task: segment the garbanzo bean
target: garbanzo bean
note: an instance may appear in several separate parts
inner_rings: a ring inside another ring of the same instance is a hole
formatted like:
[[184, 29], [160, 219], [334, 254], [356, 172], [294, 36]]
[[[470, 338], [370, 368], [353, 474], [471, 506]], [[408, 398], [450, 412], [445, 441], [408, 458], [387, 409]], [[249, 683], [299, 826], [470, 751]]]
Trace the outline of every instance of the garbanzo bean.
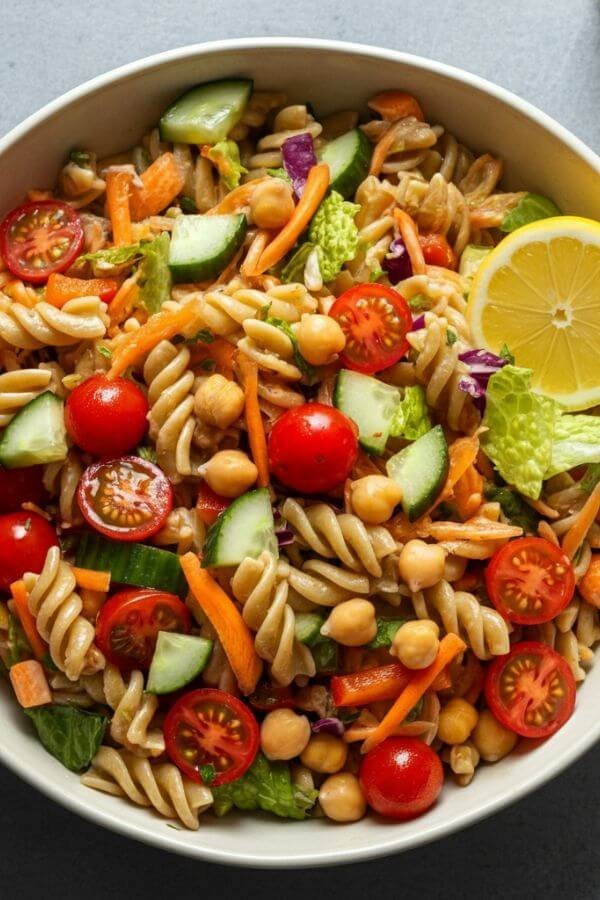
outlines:
[[382, 475], [368, 475], [352, 483], [351, 488], [351, 500], [353, 511], [365, 522], [369, 524], [380, 524], [387, 521], [392, 516], [394, 509], [402, 498], [402, 488], [392, 479]]
[[423, 540], [414, 539], [408, 541], [402, 549], [399, 560], [399, 574], [411, 591], [415, 592], [434, 585], [443, 578], [446, 555], [445, 550], [438, 544], [426, 544]]
[[286, 182], [278, 178], [271, 178], [256, 185], [250, 199], [250, 213], [252, 221], [260, 228], [271, 229], [280, 229], [289, 221], [295, 209], [291, 188]]
[[489, 763], [498, 761], [511, 752], [517, 743], [518, 737], [515, 733], [504, 727], [493, 715], [489, 709], [481, 712], [471, 738], [482, 758]]
[[426, 619], [406, 622], [398, 630], [395, 635], [389, 652], [398, 658], [408, 669], [423, 669], [430, 665], [436, 657], [439, 649], [439, 628], [434, 621]]
[[358, 779], [355, 775], [347, 772], [341, 772], [330, 776], [324, 781], [319, 792], [319, 802], [323, 811], [328, 818], [338, 822], [350, 822], [357, 821], [363, 817], [366, 811], [366, 801]]
[[312, 736], [300, 757], [302, 764], [316, 772], [326, 774], [332, 774], [341, 770], [345, 765], [348, 752], [348, 746], [341, 738], [325, 733], [319, 733]]
[[234, 498], [239, 496], [247, 490], [255, 483], [258, 472], [255, 465], [244, 452], [237, 450], [224, 450], [218, 452], [200, 469], [200, 473], [212, 490], [223, 497]]
[[327, 315], [315, 314], [304, 314], [296, 329], [296, 336], [298, 343], [298, 348], [303, 357], [311, 364], [317, 366], [326, 365], [334, 361], [339, 353], [345, 348], [345, 336], [337, 321]]
[[305, 748], [310, 738], [311, 732], [310, 724], [307, 717], [296, 713], [290, 709], [283, 708], [271, 711], [265, 717], [261, 726], [260, 733], [261, 747], [265, 755], [272, 760], [289, 760], [300, 755]]
[[372, 641], [377, 632], [376, 614], [374, 605], [370, 601], [360, 598], [354, 598], [339, 604], [333, 608], [327, 620], [321, 629], [322, 634], [343, 645], [351, 647], [361, 646]]
[[213, 374], [201, 384], [195, 394], [194, 411], [201, 420], [212, 426], [222, 429], [228, 428], [242, 414], [244, 407], [244, 393], [238, 384], [219, 374]]
[[462, 744], [467, 741], [476, 725], [478, 720], [478, 712], [473, 705], [461, 698], [453, 698], [441, 709], [439, 720], [438, 735], [443, 742], [452, 745]]

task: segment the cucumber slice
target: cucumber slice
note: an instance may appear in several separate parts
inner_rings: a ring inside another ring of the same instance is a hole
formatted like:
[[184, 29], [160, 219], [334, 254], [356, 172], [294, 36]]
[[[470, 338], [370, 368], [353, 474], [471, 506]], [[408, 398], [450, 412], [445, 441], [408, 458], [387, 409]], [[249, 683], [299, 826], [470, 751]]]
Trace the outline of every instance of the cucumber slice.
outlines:
[[187, 584], [181, 568], [178, 555], [166, 550], [142, 544], [112, 541], [98, 534], [87, 532], [83, 534], [76, 553], [76, 566], [99, 571], [110, 571], [112, 581], [118, 584], [125, 584], [162, 590], [183, 596], [187, 591]]
[[448, 473], [449, 465], [448, 447], [441, 427], [439, 424], [413, 443], [390, 458], [386, 464], [387, 474], [400, 485], [403, 491], [402, 507], [411, 522], [420, 517], [434, 501], [444, 484]]
[[377, 649], [386, 647], [390, 647], [397, 631], [407, 620], [403, 618], [385, 618], [377, 616], [376, 620], [377, 626], [377, 632], [375, 638], [366, 645], [369, 649]]
[[208, 531], [203, 550], [203, 567], [214, 568], [238, 565], [246, 556], [257, 558], [264, 549], [278, 556], [278, 545], [274, 530], [274, 523], [270, 497], [268, 489], [262, 488], [244, 494], [235, 500], [218, 518]]
[[189, 282], [209, 280], [216, 277], [224, 270], [244, 241], [247, 229], [246, 217], [242, 214], [221, 216], [195, 215], [182, 215], [176, 218], [171, 239], [169, 253], [169, 265], [173, 278], [177, 282]]
[[320, 630], [325, 621], [325, 616], [314, 613], [296, 613], [295, 620], [295, 636], [298, 641], [305, 644], [310, 647], [321, 638]]
[[352, 197], [360, 184], [368, 174], [372, 150], [370, 142], [363, 132], [359, 129], [354, 129], [331, 141], [319, 154], [319, 161], [327, 163], [330, 169], [330, 187], [346, 198]]
[[339, 669], [339, 647], [337, 643], [330, 638], [322, 637], [312, 646], [311, 650], [315, 664], [317, 674], [322, 675], [328, 675], [335, 674]]
[[161, 631], [158, 635], [156, 646], [149, 671], [146, 692], [159, 695], [171, 693], [184, 687], [196, 678], [206, 666], [212, 652], [213, 642], [205, 638], [183, 634]]
[[475, 274], [486, 257], [491, 253], [494, 248], [482, 245], [468, 244], [465, 248], [461, 256], [459, 270], [460, 275], [462, 275], [467, 284], [470, 289]]
[[226, 138], [233, 126], [240, 120], [252, 92], [253, 80], [244, 78], [219, 80], [202, 84], [190, 90], [178, 98], [165, 112], [159, 122], [161, 140], [194, 144], [214, 144]]
[[63, 401], [50, 391], [46, 391], [38, 396], [22, 407], [5, 429], [0, 440], [0, 464], [8, 469], [43, 464], [65, 460], [68, 452], [64, 419]]
[[367, 375], [342, 368], [338, 375], [333, 398], [334, 405], [355, 422], [359, 429], [359, 442], [367, 451], [377, 454], [383, 454], [390, 432], [394, 413], [401, 400], [400, 392], [396, 388]]

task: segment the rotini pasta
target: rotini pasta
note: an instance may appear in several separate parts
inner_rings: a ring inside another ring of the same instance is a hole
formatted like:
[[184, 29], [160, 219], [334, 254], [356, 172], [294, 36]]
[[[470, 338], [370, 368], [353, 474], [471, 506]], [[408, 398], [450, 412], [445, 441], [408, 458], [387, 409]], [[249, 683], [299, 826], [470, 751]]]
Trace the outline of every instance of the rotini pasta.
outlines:
[[0, 374], [0, 428], [5, 427], [11, 420], [17, 411], [41, 393], [48, 388], [51, 378], [51, 372], [40, 369], [17, 369], [17, 370]]
[[241, 278], [236, 278], [225, 287], [207, 291], [201, 296], [201, 306], [202, 316], [207, 325], [215, 334], [227, 337], [240, 332], [244, 321], [250, 318], [256, 318], [262, 310], [268, 309], [269, 315], [291, 323], [299, 320], [304, 312], [314, 312], [317, 308], [317, 302], [302, 284], [288, 284], [275, 286], [265, 292], [245, 286]]
[[94, 296], [86, 297], [70, 300], [60, 309], [40, 300], [32, 309], [15, 302], [11, 303], [7, 297], [0, 295], [0, 333], [7, 344], [24, 350], [36, 350], [45, 346], [58, 347], [71, 345], [79, 342], [104, 337], [108, 326], [107, 306]]

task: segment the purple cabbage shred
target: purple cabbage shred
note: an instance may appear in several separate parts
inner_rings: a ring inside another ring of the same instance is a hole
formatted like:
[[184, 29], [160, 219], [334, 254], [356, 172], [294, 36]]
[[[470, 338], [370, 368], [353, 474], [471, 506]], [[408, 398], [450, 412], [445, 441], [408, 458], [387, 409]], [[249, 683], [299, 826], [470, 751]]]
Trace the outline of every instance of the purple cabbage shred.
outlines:
[[284, 141], [281, 149], [284, 168], [292, 183], [296, 195], [300, 197], [304, 188], [310, 169], [317, 163], [312, 136], [308, 132], [288, 138]]
[[459, 355], [459, 359], [469, 365], [469, 375], [462, 376], [458, 383], [458, 388], [473, 398], [475, 405], [483, 415], [485, 409], [486, 391], [490, 377], [506, 365], [508, 361], [502, 357], [483, 349], [475, 349], [465, 351]]
[[412, 331], [416, 331], [420, 330], [425, 327], [425, 314], [421, 314], [413, 318], [412, 326], [410, 330]]
[[387, 274], [391, 284], [395, 284], [412, 276], [412, 266], [408, 252], [402, 239], [399, 236], [390, 243], [389, 251], [382, 261], [382, 268]]
[[316, 733], [327, 733], [338, 737], [342, 737], [344, 733], [344, 725], [341, 720], [335, 717], [326, 717], [316, 720], [312, 725], [312, 731]]
[[282, 529], [275, 532], [277, 539], [279, 548], [280, 547], [288, 546], [294, 542], [295, 538], [294, 532], [289, 529]]

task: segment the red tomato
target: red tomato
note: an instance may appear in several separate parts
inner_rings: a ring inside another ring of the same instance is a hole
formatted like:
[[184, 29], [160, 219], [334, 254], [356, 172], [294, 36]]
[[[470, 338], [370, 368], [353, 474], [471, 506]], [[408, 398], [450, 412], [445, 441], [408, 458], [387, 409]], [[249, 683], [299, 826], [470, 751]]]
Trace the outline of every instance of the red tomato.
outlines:
[[573, 596], [575, 585], [573, 567], [569, 559], [560, 548], [544, 538], [524, 537], [509, 542], [494, 553], [485, 572], [485, 577], [488, 595], [500, 613], [511, 622], [527, 625], [541, 624], [551, 620], [568, 605]]
[[47, 552], [52, 547], [58, 545], [57, 535], [47, 520], [37, 513], [23, 511], [11, 513], [0, 516], [0, 589], [7, 589], [11, 583], [20, 579], [25, 572], [41, 573]]
[[42, 480], [43, 476], [43, 466], [32, 466], [8, 471], [0, 468], [0, 513], [13, 512], [21, 509], [22, 503], [29, 502], [41, 506], [45, 503], [47, 496]]
[[88, 467], [81, 477], [77, 491], [77, 499], [82, 513], [87, 522], [99, 532], [111, 538], [123, 541], [142, 541], [160, 530], [173, 506], [173, 491], [169, 480], [157, 466], [138, 457], [125, 456], [120, 458], [101, 461]]
[[47, 200], [28, 203], [9, 212], [0, 225], [0, 253], [10, 271], [19, 278], [37, 284], [44, 284], [53, 272], [62, 272], [68, 269], [83, 248], [84, 234], [81, 219], [71, 206], [60, 201]]
[[207, 525], [212, 525], [220, 514], [230, 505], [232, 499], [223, 497], [217, 494], [209, 487], [207, 483], [203, 482], [200, 486], [197, 499], [196, 506], [199, 516], [203, 523]]
[[432, 806], [441, 791], [443, 783], [443, 767], [438, 755], [423, 741], [408, 737], [389, 737], [364, 756], [360, 771], [360, 781], [368, 803], [374, 810], [383, 816], [399, 820], [407, 820], [420, 815]]
[[167, 753], [176, 766], [192, 780], [202, 783], [201, 766], [213, 765], [217, 774], [211, 784], [215, 786], [228, 783], [241, 777], [253, 762], [259, 747], [259, 730], [257, 722], [251, 711], [242, 701], [228, 693], [217, 689], [200, 689], [188, 693], [179, 699], [169, 711], [164, 724], [164, 731]]
[[145, 395], [134, 382], [126, 378], [117, 378], [110, 380], [105, 375], [94, 375], [76, 387], [68, 397], [65, 410], [66, 427], [73, 442], [88, 453], [98, 456], [120, 456], [135, 447], [146, 433], [148, 405]]
[[289, 686], [279, 686], [266, 682], [262, 682], [257, 685], [255, 690], [248, 698], [248, 702], [256, 709], [267, 712], [275, 709], [286, 708], [294, 708], [296, 704], [292, 690]]
[[148, 668], [152, 659], [159, 630], [180, 633], [189, 633], [191, 626], [191, 616], [187, 608], [176, 595], [152, 589], [125, 589], [114, 595], [101, 607], [96, 624], [96, 637], [98, 645], [107, 658], [122, 671]]
[[337, 298], [329, 313], [339, 324], [346, 336], [346, 346], [339, 359], [347, 368], [370, 374], [384, 369], [396, 363], [410, 348], [406, 336], [412, 327], [412, 318], [409, 307], [404, 298], [394, 289], [374, 283], [359, 285], [346, 291]]
[[575, 703], [576, 683], [570, 667], [565, 659], [547, 645], [537, 641], [526, 641], [514, 645], [508, 654], [494, 659], [487, 669], [484, 691], [487, 703], [494, 716], [507, 728], [524, 737], [541, 739], [554, 734], [571, 716]]
[[268, 448], [271, 471], [285, 485], [301, 493], [310, 494], [327, 492], [343, 482], [348, 476], [358, 455], [358, 444], [355, 424], [336, 408], [312, 402], [288, 410], [275, 423], [269, 437]]
[[454, 251], [444, 236], [440, 234], [431, 233], [419, 235], [419, 243], [423, 252], [425, 262], [429, 265], [448, 268], [455, 270], [457, 266], [457, 259]]

